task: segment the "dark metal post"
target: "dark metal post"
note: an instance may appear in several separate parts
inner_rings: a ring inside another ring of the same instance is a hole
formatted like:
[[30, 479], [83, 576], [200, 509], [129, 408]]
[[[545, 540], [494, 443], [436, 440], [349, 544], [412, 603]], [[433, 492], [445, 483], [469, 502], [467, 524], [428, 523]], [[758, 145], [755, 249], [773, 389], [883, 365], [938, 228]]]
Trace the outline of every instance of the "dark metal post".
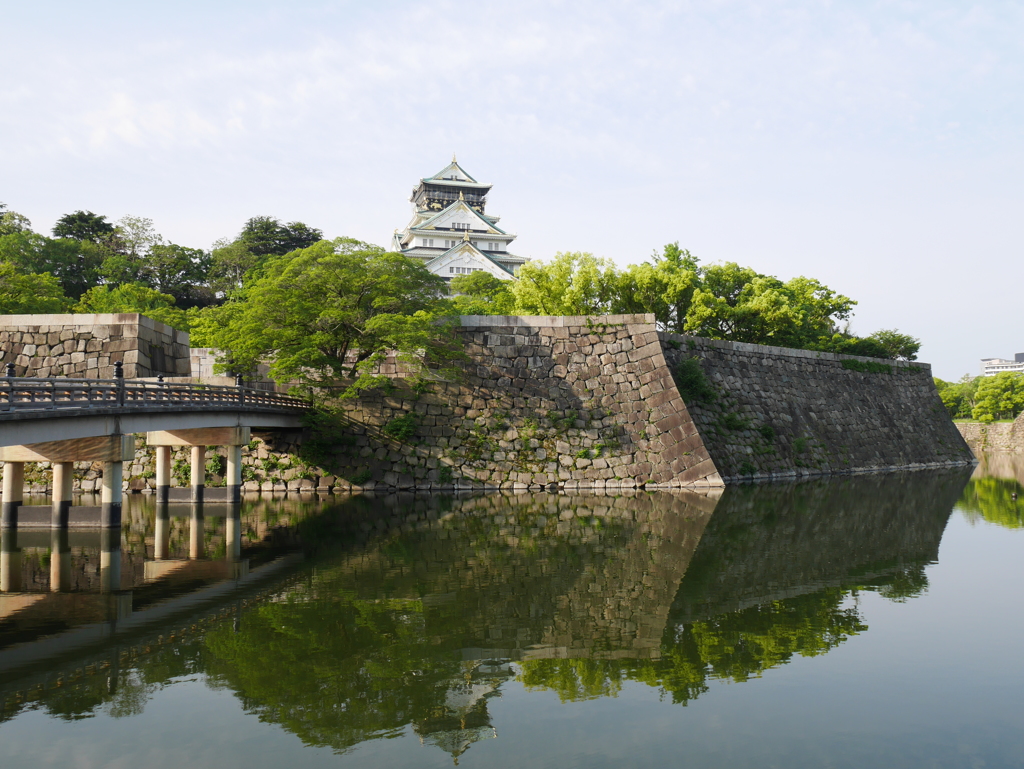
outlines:
[[239, 407], [244, 406], [244, 380], [242, 374], [238, 373], [235, 377], [235, 384], [239, 389]]
[[124, 406], [125, 398], [123, 364], [120, 360], [114, 363], [114, 379], [116, 380], [117, 392], [117, 399], [118, 405]]
[[11, 378], [15, 378], [15, 366], [13, 362], [8, 362], [5, 366], [5, 373], [6, 377]]

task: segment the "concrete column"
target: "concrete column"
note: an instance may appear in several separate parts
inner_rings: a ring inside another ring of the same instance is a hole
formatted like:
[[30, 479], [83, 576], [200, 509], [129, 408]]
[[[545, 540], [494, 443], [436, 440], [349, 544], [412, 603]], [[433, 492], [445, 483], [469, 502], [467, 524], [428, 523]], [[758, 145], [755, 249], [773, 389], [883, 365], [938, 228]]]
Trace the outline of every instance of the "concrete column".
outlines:
[[194, 560], [204, 557], [204, 516], [202, 503], [193, 505], [190, 520], [190, 530], [189, 559]]
[[50, 592], [68, 592], [71, 588], [71, 555], [69, 543], [69, 535], [68, 528], [51, 528]]
[[12, 527], [0, 530], [0, 592], [20, 592], [22, 588], [21, 552], [17, 545], [18, 530]]
[[228, 503], [238, 503], [241, 499], [242, 477], [242, 446], [238, 445], [230, 445], [226, 447], [227, 449], [227, 476], [226, 480], [227, 490]]
[[24, 486], [24, 463], [15, 461], [5, 461], [3, 468], [2, 509], [0, 513], [0, 527], [8, 528], [16, 528], [18, 521], [18, 508], [22, 505]]
[[121, 461], [103, 462], [102, 481], [101, 512], [101, 528], [115, 528], [120, 529], [121, 523], [122, 501], [123, 465]]
[[191, 447], [191, 500], [193, 504], [201, 504], [204, 500], [205, 476], [205, 446], [197, 445]]
[[100, 572], [100, 590], [105, 593], [121, 590], [121, 531], [120, 527], [105, 528], [101, 533]]
[[169, 544], [170, 522], [169, 509], [167, 501], [161, 501], [158, 499], [156, 507], [154, 544], [154, 559], [159, 561], [167, 559], [169, 554]]
[[59, 462], [53, 464], [52, 505], [51, 526], [55, 528], [68, 528], [69, 516], [72, 500], [73, 476], [73, 462]]
[[171, 452], [172, 450], [170, 446], [156, 446], [156, 494], [157, 502], [167, 502], [169, 498], [169, 493], [171, 474]]
[[229, 509], [229, 513], [225, 520], [225, 533], [226, 555], [227, 560], [232, 561], [238, 560], [241, 555], [241, 530], [240, 505], [236, 504], [232, 504]]

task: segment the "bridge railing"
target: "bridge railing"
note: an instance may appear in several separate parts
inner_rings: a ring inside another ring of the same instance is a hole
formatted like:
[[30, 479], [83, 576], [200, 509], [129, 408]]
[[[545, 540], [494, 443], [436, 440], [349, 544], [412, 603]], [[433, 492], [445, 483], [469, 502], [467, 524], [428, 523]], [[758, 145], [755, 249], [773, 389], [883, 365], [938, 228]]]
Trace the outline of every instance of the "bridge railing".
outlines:
[[263, 411], [301, 410], [309, 407], [303, 400], [273, 392], [238, 386], [222, 386], [113, 379], [84, 379], [0, 377], [0, 417], [31, 411], [107, 409], [181, 408], [185, 410], [205, 410], [224, 408]]

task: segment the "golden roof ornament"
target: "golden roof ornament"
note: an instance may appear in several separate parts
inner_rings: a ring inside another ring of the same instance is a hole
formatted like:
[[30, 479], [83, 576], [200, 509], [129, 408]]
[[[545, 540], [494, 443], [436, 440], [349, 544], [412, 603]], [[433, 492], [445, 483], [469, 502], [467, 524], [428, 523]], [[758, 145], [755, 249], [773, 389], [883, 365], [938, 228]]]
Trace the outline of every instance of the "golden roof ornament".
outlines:
[[464, 196], [463, 191], [460, 190], [459, 195], [459, 199], [460, 201], [464, 201], [465, 200]]
[[468, 243], [470, 239], [470, 235], [468, 231], [464, 234], [463, 241]]

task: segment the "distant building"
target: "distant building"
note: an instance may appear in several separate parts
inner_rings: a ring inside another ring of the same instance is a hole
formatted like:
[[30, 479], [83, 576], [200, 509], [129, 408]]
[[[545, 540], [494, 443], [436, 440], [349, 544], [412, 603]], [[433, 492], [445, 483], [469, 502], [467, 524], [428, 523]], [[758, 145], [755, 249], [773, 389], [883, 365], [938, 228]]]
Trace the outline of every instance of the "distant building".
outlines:
[[493, 185], [478, 182], [461, 168], [454, 157], [449, 165], [433, 176], [421, 179], [412, 193], [413, 218], [403, 231], [395, 231], [392, 248], [410, 258], [422, 261], [431, 272], [448, 280], [457, 276], [483, 270], [501, 279], [513, 279], [515, 272], [528, 259], [509, 253], [509, 246], [516, 236], [497, 227], [499, 217], [485, 213], [486, 196]]
[[982, 367], [982, 376], [994, 376], [999, 373], [1012, 372], [1024, 373], [1024, 353], [1016, 353], [1014, 361], [998, 358], [981, 359]]

